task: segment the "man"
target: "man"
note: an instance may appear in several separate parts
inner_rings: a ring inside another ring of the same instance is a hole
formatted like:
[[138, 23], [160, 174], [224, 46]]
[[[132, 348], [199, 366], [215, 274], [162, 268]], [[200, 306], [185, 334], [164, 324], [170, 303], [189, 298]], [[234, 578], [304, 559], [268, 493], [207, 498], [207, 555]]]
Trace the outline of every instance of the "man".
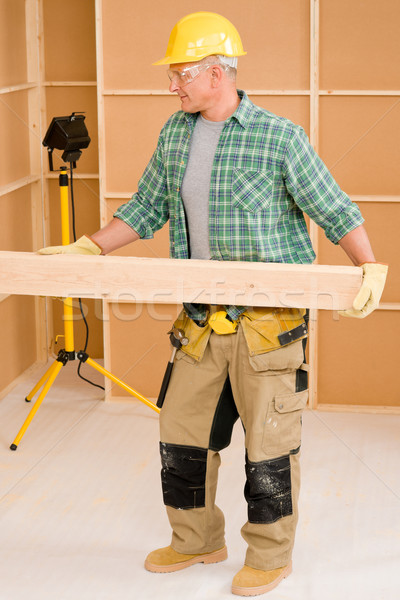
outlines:
[[[304, 212], [320, 225], [332, 242], [340, 245], [355, 264], [364, 267], [363, 285], [348, 316], [363, 317], [377, 307], [384, 287], [387, 266], [376, 263], [358, 207], [343, 193], [309, 143], [301, 127], [255, 106], [235, 84], [237, 57], [245, 54], [238, 32], [229, 21], [217, 14], [202, 12], [183, 17], [172, 30], [165, 58], [154, 64], [169, 64], [170, 91], [178, 94], [182, 107], [164, 125], [155, 151], [131, 201], [119, 208], [113, 221], [90, 238], [85, 236], [70, 246], [48, 249], [44, 252], [106, 253], [140, 238], [149, 238], [169, 220], [170, 226], [170, 249], [171, 257], [269, 262], [310, 263], [315, 257], [304, 220]], [[211, 563], [226, 559], [223, 514], [215, 504], [219, 451], [229, 444], [234, 421], [240, 416], [245, 432], [246, 468], [245, 496], [248, 503], [248, 520], [241, 532], [248, 545], [245, 564], [233, 580], [232, 592], [241, 595], [265, 594], [290, 574], [297, 515], [301, 415], [307, 401], [307, 380], [304, 365], [304, 347], [307, 331], [304, 310], [227, 306], [187, 305], [175, 324], [184, 331], [189, 343], [179, 350], [160, 418], [163, 497], [173, 532], [171, 545], [149, 553], [144, 566], [152, 572], [173, 572], [198, 562]]]

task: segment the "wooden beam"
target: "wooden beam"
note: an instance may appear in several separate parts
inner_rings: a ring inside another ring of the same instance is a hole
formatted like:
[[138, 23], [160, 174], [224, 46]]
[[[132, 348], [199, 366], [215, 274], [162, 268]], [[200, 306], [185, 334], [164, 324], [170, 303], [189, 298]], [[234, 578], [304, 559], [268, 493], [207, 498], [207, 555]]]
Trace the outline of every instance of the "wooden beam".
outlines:
[[362, 202], [366, 202], [393, 203], [400, 202], [400, 195], [350, 195], [351, 200], [357, 203]]
[[[167, 89], [107, 89], [103, 90], [102, 95], [105, 96], [172, 96], [174, 95]], [[249, 96], [310, 96], [310, 91], [306, 89], [293, 90], [275, 89], [246, 89], [246, 94]]]
[[[73, 175], [74, 181], [77, 180], [98, 180], [99, 178], [99, 174], [97, 173], [80, 173], [75, 171]], [[60, 172], [49, 172], [45, 174], [45, 176], [46, 180], [50, 180], [59, 179]], [[126, 196], [128, 199], [132, 197], [132, 192], [129, 196], [128, 193]]]
[[350, 307], [362, 281], [362, 269], [358, 267], [217, 261], [140, 258], [134, 257], [66, 255], [40, 255], [33, 253], [11, 252], [0, 252], [0, 293], [67, 297], [100, 298], [110, 301], [127, 301], [139, 303], [166, 303], [197, 302], [257, 306], [298, 307], [338, 310]]
[[46, 87], [96, 87], [98, 82], [94, 81], [81, 81], [75, 80], [77, 81], [47, 81], [42, 84]]
[[387, 310], [396, 311], [400, 310], [400, 302], [389, 303], [387, 302], [381, 302], [379, 305], [379, 309], [382, 310]]
[[41, 177], [38, 175], [31, 174], [20, 179], [4, 185], [0, 187], [0, 197], [8, 194], [21, 188], [36, 182], [40, 181]]
[[[318, 152], [320, 123], [319, 112], [319, 80], [320, 62], [319, 45], [320, 41], [319, 14], [319, 0], [310, 0], [310, 111], [310, 142], [314, 149]], [[311, 370], [309, 380], [309, 404], [312, 409], [317, 402], [318, 366], [318, 310], [311, 309], [310, 314], [309, 333], [308, 358]], [[319, 239], [318, 227], [315, 222], [310, 220], [310, 237], [318, 261]]]
[[9, 86], [5, 86], [0, 88], [0, 95], [3, 94], [7, 94], [9, 93], [21, 91], [28, 90], [32, 89], [38, 86], [38, 82], [28, 82], [26, 83]]
[[[104, 70], [103, 11], [103, 0], [95, 0], [96, 38], [96, 69], [97, 91], [97, 108], [98, 130], [99, 164], [99, 201], [100, 223], [102, 227], [108, 223], [109, 219], [108, 207], [104, 194], [107, 184], [106, 153], [105, 122]], [[109, 317], [110, 309], [108, 301], [102, 301], [103, 327], [104, 366], [107, 370], [112, 371], [111, 328]], [[111, 399], [112, 390], [111, 381], [105, 377], [105, 400]]]
[[324, 96], [400, 96], [400, 90], [374, 90], [360, 89], [358, 90], [319, 90], [319, 95]]
[[334, 404], [330, 404], [318, 403], [315, 408], [319, 411], [324, 412], [345, 412], [349, 413], [374, 414], [400, 414], [400, 406], [380, 405], [358, 405]]

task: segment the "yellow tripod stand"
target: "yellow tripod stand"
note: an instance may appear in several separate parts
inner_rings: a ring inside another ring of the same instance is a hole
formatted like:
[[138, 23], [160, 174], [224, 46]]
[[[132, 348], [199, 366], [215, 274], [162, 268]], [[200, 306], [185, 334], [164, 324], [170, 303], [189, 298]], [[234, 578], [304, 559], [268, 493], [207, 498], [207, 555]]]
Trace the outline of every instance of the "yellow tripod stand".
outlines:
[[[63, 305], [64, 333], [65, 348], [60, 350], [56, 359], [30, 392], [25, 399], [29, 403], [39, 390], [43, 387], [29, 414], [11, 446], [10, 449], [15, 451], [18, 445], [34, 417], [41, 404], [55, 381], [62, 367], [66, 365], [69, 361], [77, 359], [89, 365], [123, 389], [158, 413], [161, 412], [159, 408], [135, 390], [115, 376], [89, 357], [88, 353], [81, 351], [75, 354], [74, 340], [73, 317], [73, 305], [72, 298], [63, 298]], [[61, 212], [62, 245], [66, 245], [70, 244], [69, 227], [68, 175], [67, 167], [63, 166], [60, 170], [59, 181], [60, 192]]]

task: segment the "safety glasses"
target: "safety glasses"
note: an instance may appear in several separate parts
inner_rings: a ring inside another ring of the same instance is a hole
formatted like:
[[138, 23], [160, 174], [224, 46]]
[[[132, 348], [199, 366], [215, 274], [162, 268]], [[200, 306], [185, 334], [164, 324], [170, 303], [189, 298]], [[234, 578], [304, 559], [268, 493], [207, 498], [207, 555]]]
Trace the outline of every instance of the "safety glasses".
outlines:
[[208, 69], [211, 65], [197, 65], [187, 67], [181, 71], [170, 69], [167, 70], [167, 74], [171, 82], [180, 87], [183, 87], [190, 83], [200, 75], [204, 71]]

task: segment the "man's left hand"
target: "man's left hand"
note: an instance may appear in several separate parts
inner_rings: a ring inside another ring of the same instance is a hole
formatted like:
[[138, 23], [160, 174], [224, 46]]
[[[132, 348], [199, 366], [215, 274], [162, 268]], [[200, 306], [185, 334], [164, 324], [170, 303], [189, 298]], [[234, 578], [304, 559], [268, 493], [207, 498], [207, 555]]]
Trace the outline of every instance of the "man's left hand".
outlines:
[[365, 263], [361, 265], [363, 272], [363, 279], [361, 287], [353, 303], [353, 307], [344, 311], [338, 311], [341, 316], [360, 318], [364, 318], [372, 312], [379, 306], [379, 302], [382, 295], [385, 284], [388, 269], [387, 265], [379, 263]]

